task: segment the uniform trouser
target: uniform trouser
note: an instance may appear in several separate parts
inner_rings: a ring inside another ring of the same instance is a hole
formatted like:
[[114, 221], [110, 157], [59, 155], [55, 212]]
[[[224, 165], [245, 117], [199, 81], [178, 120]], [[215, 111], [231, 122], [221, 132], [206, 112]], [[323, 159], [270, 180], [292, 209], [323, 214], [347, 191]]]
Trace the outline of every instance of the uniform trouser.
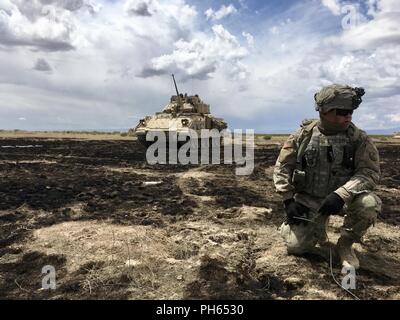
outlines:
[[[329, 217], [320, 215], [317, 211], [322, 201], [302, 196], [295, 200], [307, 206], [310, 210], [308, 219], [315, 222], [309, 222], [305, 224], [293, 225], [289, 225], [284, 222], [280, 228], [280, 232], [287, 246], [288, 253], [293, 254], [301, 254], [306, 252], [312, 248], [318, 243], [326, 242], [326, 228], [329, 221]], [[341, 228], [341, 235], [345, 236], [354, 242], [360, 242], [362, 237], [370, 226], [375, 223], [377, 216], [381, 211], [381, 200], [373, 192], [356, 195], [348, 205], [345, 205], [341, 213], [344, 217], [344, 222]]]

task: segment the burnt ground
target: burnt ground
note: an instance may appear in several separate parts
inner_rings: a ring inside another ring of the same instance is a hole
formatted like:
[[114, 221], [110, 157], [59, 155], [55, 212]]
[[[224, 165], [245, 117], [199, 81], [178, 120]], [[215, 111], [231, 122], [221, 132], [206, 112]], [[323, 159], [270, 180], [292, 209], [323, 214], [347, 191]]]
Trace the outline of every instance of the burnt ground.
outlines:
[[[293, 257], [287, 255], [277, 229], [283, 220], [281, 203], [273, 188], [272, 171], [280, 146], [276, 144], [257, 145], [255, 169], [250, 176], [235, 176], [235, 165], [148, 165], [145, 159], [145, 149], [135, 141], [97, 141], [62, 139], [0, 139], [0, 298], [13, 299], [352, 299], [350, 295], [336, 285], [330, 274], [329, 261], [322, 256]], [[400, 299], [400, 206], [400, 144], [379, 143], [383, 179], [376, 192], [383, 200], [383, 210], [375, 227], [370, 229], [363, 242], [356, 247], [362, 266], [357, 275], [356, 289], [351, 291], [361, 299]], [[47, 265], [55, 266], [57, 286], [55, 290], [42, 290], [42, 268]], [[332, 217], [329, 229], [329, 236], [332, 243], [338, 238], [342, 217]], [[334, 260], [333, 274], [340, 281], [343, 275]]]

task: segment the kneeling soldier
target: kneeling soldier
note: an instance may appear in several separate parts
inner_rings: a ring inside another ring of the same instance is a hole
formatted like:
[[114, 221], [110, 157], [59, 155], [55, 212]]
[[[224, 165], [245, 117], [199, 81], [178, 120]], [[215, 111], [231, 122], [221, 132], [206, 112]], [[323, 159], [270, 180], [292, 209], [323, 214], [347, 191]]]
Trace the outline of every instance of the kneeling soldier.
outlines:
[[359, 262], [352, 247], [353, 243], [359, 242], [368, 229], [375, 221], [381, 209], [381, 200], [372, 192], [380, 178], [379, 152], [369, 137], [352, 123], [352, 113], [361, 103], [365, 91], [361, 88], [353, 88], [349, 86], [336, 84], [325, 87], [315, 95], [316, 108], [321, 118], [313, 120], [305, 120], [298, 131], [291, 135], [285, 143], [276, 162], [274, 173], [274, 182], [277, 192], [282, 195], [287, 220], [282, 224], [280, 231], [286, 243], [289, 254], [301, 254], [312, 251], [317, 243], [322, 244], [326, 241], [326, 227], [330, 215], [344, 213], [344, 223], [341, 229], [341, 235], [336, 246], [342, 265], [359, 269]]

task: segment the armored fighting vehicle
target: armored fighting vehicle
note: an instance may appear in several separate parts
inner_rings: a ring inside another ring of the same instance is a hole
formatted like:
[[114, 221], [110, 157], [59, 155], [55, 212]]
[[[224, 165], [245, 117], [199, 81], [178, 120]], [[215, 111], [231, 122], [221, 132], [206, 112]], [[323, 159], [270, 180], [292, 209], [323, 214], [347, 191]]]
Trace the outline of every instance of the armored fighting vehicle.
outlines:
[[135, 132], [138, 140], [147, 146], [146, 137], [147, 132], [152, 131], [163, 131], [168, 139], [168, 132], [176, 132], [177, 134], [187, 132], [191, 129], [196, 131], [200, 138], [201, 129], [218, 129], [219, 131], [227, 128], [227, 124], [223, 119], [214, 117], [210, 113], [210, 106], [202, 101], [198, 95], [191, 96], [180, 94], [175, 81], [174, 75], [172, 75], [176, 91], [176, 94], [171, 97], [170, 101], [161, 112], [157, 112], [154, 116], [147, 116], [139, 121], [139, 123], [135, 128]]

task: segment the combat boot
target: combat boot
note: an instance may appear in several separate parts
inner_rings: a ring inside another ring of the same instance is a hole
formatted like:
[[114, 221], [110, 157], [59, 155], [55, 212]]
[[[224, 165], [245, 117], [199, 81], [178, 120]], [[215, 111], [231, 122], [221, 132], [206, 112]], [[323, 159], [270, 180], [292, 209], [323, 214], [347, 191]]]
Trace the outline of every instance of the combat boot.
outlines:
[[352, 246], [354, 242], [353, 240], [347, 237], [343, 236], [341, 236], [338, 241], [336, 246], [337, 252], [340, 258], [342, 265], [347, 267], [352, 266], [355, 270], [359, 269], [360, 264]]

